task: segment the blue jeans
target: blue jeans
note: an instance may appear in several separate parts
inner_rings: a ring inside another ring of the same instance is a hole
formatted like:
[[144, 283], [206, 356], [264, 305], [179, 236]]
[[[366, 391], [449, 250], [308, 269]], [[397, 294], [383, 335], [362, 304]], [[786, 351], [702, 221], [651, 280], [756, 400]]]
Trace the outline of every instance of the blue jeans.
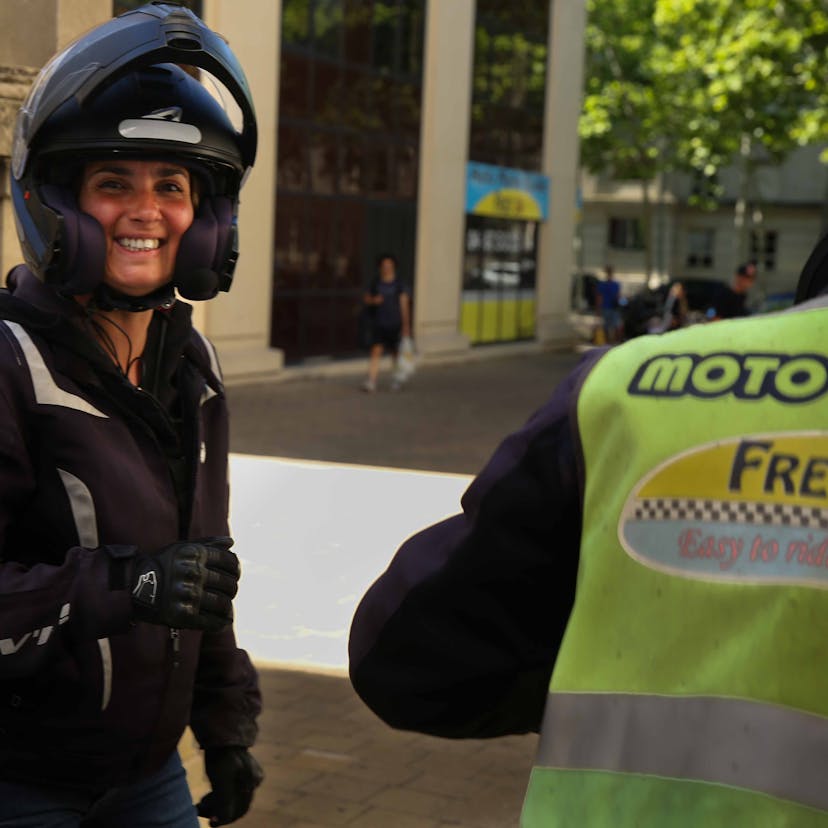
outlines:
[[198, 828], [199, 824], [180, 758], [175, 752], [158, 772], [134, 784], [111, 789], [100, 795], [68, 790], [48, 788], [30, 784], [0, 781], [0, 828]]

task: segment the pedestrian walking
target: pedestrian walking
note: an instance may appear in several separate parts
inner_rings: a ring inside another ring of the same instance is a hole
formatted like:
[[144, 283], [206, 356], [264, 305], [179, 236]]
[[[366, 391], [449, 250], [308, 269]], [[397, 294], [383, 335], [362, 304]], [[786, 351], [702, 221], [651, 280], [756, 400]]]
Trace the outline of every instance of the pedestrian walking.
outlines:
[[388, 252], [378, 257], [377, 266], [378, 275], [371, 283], [363, 298], [364, 306], [369, 309], [370, 321], [368, 338], [369, 348], [369, 360], [368, 375], [362, 386], [363, 391], [374, 392], [377, 388], [381, 359], [384, 354], [390, 355], [392, 360], [391, 390], [399, 390], [412, 371], [399, 372], [401, 343], [405, 341], [406, 367], [411, 360], [410, 291], [397, 275], [397, 258]]

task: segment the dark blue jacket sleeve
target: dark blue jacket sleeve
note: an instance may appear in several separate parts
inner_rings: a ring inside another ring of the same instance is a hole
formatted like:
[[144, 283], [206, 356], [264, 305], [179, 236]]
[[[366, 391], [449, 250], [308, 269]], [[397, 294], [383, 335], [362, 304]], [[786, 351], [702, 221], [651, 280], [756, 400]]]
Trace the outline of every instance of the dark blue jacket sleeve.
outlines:
[[391, 726], [447, 737], [489, 737], [538, 731], [552, 669], [574, 598], [581, 527], [580, 454], [573, 410], [582, 379], [602, 352], [592, 352], [521, 429], [504, 440], [462, 497], [462, 512], [410, 537], [360, 602], [351, 625], [349, 648], [351, 681], [357, 693], [374, 712]]

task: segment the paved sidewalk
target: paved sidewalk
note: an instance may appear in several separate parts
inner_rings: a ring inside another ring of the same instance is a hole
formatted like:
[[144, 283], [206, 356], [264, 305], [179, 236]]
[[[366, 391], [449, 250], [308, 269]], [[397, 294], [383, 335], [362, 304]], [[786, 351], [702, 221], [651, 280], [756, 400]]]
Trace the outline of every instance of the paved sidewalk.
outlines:
[[[376, 718], [355, 695], [344, 673], [306, 671], [287, 665], [259, 665], [264, 699], [260, 738], [254, 752], [268, 774], [250, 813], [236, 824], [242, 828], [330, 828], [335, 825], [368, 828], [436, 828], [443, 826], [507, 828], [516, 824], [537, 741], [534, 734], [489, 740], [446, 740], [392, 730]], [[276, 382], [233, 386], [227, 390], [231, 409], [231, 448], [232, 452], [469, 474], [476, 474], [503, 436], [523, 423], [579, 358], [575, 353], [546, 352], [422, 367], [404, 391], [388, 392], [387, 369], [379, 390], [373, 395], [359, 390], [363, 373], [344, 370], [322, 378], [296, 378]]]

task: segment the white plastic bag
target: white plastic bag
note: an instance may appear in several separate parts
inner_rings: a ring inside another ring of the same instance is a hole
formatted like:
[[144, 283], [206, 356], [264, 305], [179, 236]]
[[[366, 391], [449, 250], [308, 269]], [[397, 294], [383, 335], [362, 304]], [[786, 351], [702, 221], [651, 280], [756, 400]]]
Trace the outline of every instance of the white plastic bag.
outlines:
[[412, 337], [403, 337], [400, 343], [394, 379], [400, 383], [408, 381], [416, 371], [417, 355]]

